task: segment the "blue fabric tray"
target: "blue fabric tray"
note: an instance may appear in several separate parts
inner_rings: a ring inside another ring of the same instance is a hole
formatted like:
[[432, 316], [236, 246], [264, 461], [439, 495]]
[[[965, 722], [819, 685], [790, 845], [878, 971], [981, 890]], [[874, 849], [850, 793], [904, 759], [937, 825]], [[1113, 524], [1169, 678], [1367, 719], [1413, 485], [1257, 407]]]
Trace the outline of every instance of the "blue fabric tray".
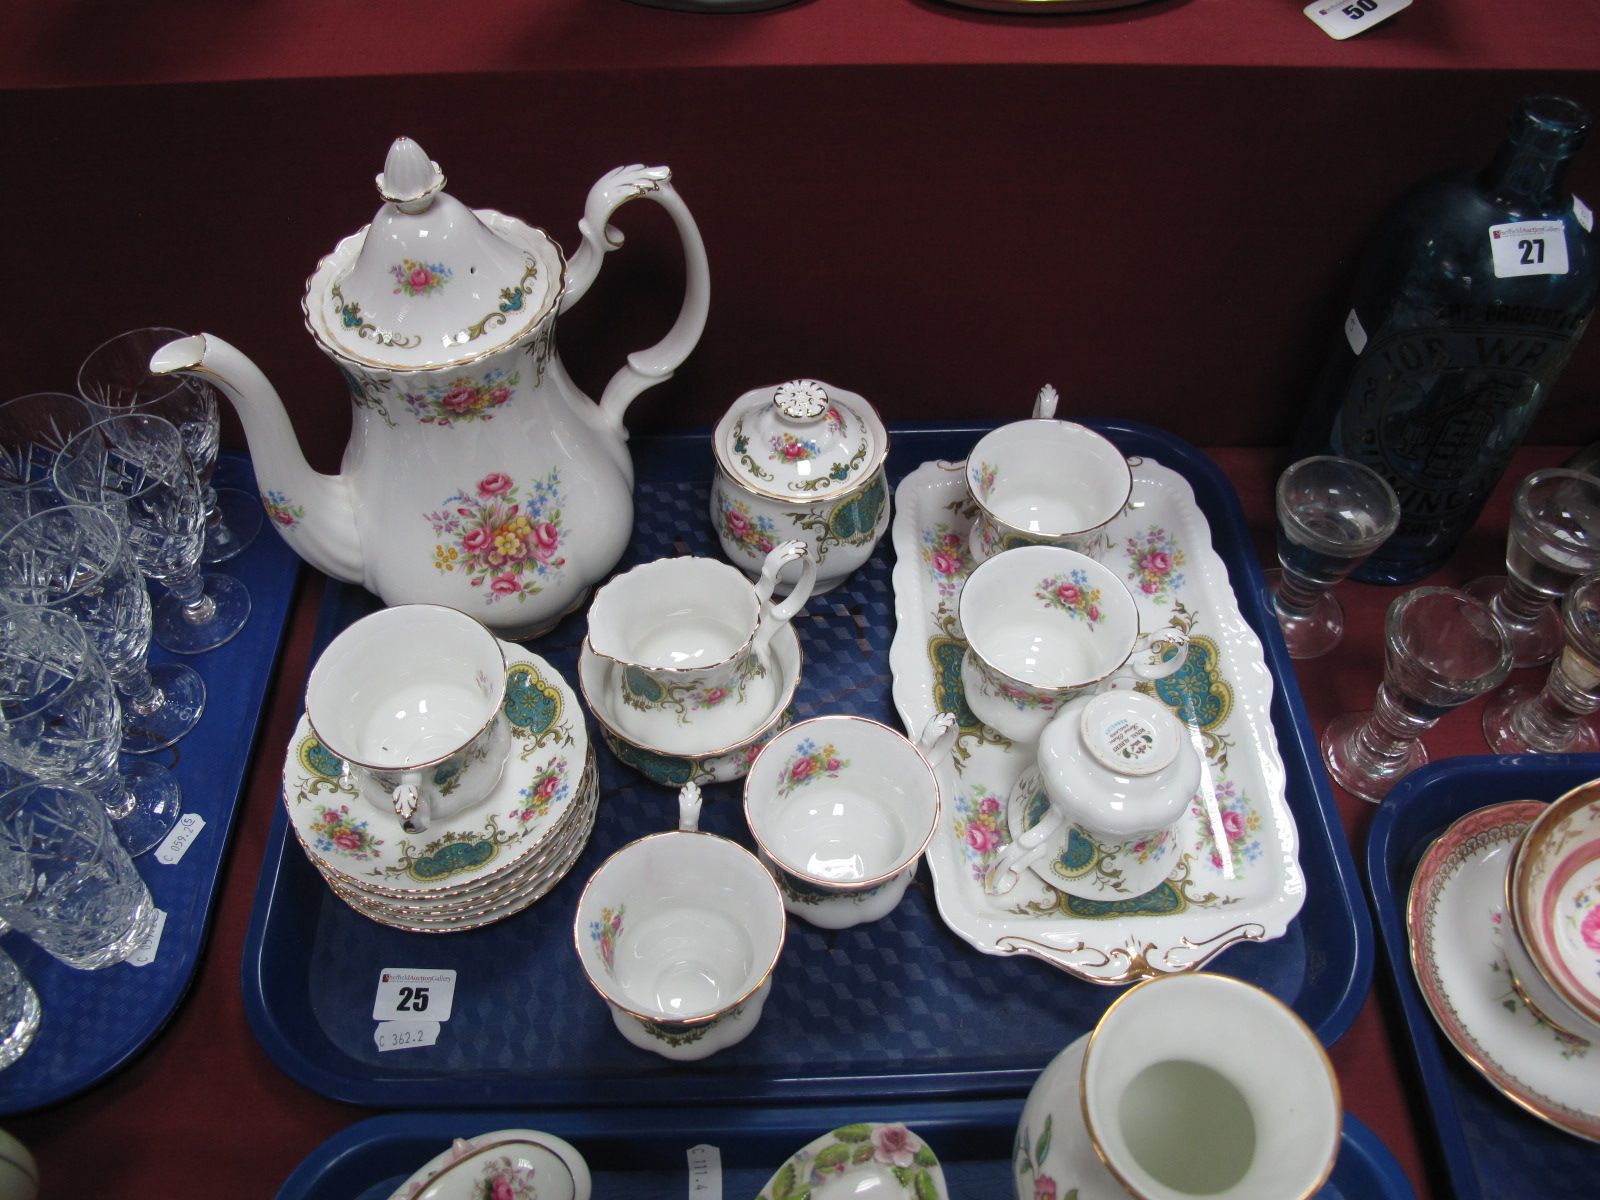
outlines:
[[[593, 1196], [661, 1200], [688, 1194], [687, 1149], [701, 1143], [718, 1146], [722, 1165], [722, 1194], [732, 1200], [756, 1196], [787, 1157], [816, 1137], [845, 1124], [862, 1121], [902, 1122], [927, 1141], [940, 1159], [950, 1194], [956, 1200], [1015, 1200], [1009, 1157], [1023, 1100], [1009, 1099], [808, 1107], [507, 1112], [395, 1113], [357, 1123], [320, 1146], [296, 1169], [278, 1193], [278, 1200], [386, 1200], [412, 1172], [449, 1146], [452, 1139], [508, 1128], [537, 1129], [571, 1141], [593, 1172]], [[1406, 1176], [1383, 1142], [1347, 1113], [1340, 1154], [1328, 1184], [1317, 1194], [1325, 1200], [1404, 1200], [1415, 1195]]]
[[[35, 1042], [17, 1063], [0, 1074], [0, 1115], [24, 1112], [63, 1100], [93, 1085], [124, 1064], [156, 1035], [173, 1013], [192, 980], [206, 936], [222, 864], [266, 695], [281, 648], [301, 560], [274, 532], [264, 527], [253, 543], [235, 559], [206, 569], [239, 577], [251, 592], [252, 610], [247, 624], [233, 640], [206, 655], [172, 656], [156, 648], [152, 661], [182, 661], [199, 671], [207, 686], [207, 707], [198, 726], [174, 747], [149, 757], [175, 771], [183, 792], [183, 809], [205, 818], [204, 829], [176, 866], [161, 865], [150, 853], [135, 860], [166, 920], [156, 960], [143, 968], [120, 964], [94, 972], [77, 971], [61, 965], [19, 933], [7, 934], [2, 944], [39, 993], [44, 1014]], [[255, 481], [246, 458], [223, 454], [214, 477], [215, 484], [255, 492]]]
[[1367, 850], [1367, 870], [1378, 924], [1452, 1189], [1458, 1200], [1492, 1199], [1536, 1193], [1546, 1200], [1576, 1200], [1595, 1196], [1600, 1175], [1600, 1146], [1557, 1129], [1522, 1111], [1472, 1068], [1437, 1027], [1416, 982], [1411, 963], [1405, 912], [1414, 871], [1430, 843], [1460, 816], [1489, 804], [1516, 799], [1551, 799], [1600, 775], [1600, 755], [1536, 756], [1456, 758], [1429, 765], [1398, 783], [1373, 820]]
[[[618, 846], [675, 822], [676, 797], [617, 763], [590, 726], [601, 763], [602, 800], [592, 841], [567, 878], [525, 913], [479, 931], [444, 936], [407, 934], [368, 922], [337, 900], [304, 857], [279, 811], [270, 834], [244, 955], [243, 982], [248, 1018], [268, 1054], [292, 1077], [318, 1093], [349, 1102], [383, 1108], [814, 1101], [875, 1097], [1023, 1094], [1054, 1054], [1091, 1026], [1118, 992], [1075, 979], [1037, 960], [983, 955], [943, 927], [925, 865], [899, 908], [883, 921], [830, 935], [795, 920], [761, 1022], [749, 1039], [698, 1064], [672, 1063], [625, 1043], [576, 963], [571, 924], [583, 882]], [[1277, 625], [1262, 603], [1260, 573], [1233, 489], [1205, 455], [1147, 427], [1102, 426], [1127, 452], [1155, 458], [1189, 477], [1239, 591], [1242, 610], [1263, 639], [1276, 681], [1273, 712], [1300, 834], [1308, 901], [1284, 938], [1224, 951], [1212, 968], [1255, 982], [1290, 1004], [1329, 1045], [1349, 1027], [1368, 989], [1372, 963], [1370, 921]], [[893, 630], [890, 539], [885, 536], [871, 563], [796, 619], [806, 663], [795, 706], [799, 718], [842, 709], [897, 724], [890, 697], [888, 649]], [[708, 436], [636, 439], [638, 477], [635, 539], [620, 567], [668, 554], [719, 554], [707, 515], [712, 463]], [[379, 1053], [373, 1043], [372, 1000], [380, 968], [456, 968], [455, 1011], [434, 1047]], [[893, 481], [928, 459], [965, 457], [979, 430], [896, 430], [889, 467]], [[736, 783], [709, 788], [701, 826], [749, 845]], [[573, 681], [585, 617], [577, 613], [532, 647]], [[324, 608], [317, 646], [377, 602], [359, 589], [333, 588]]]

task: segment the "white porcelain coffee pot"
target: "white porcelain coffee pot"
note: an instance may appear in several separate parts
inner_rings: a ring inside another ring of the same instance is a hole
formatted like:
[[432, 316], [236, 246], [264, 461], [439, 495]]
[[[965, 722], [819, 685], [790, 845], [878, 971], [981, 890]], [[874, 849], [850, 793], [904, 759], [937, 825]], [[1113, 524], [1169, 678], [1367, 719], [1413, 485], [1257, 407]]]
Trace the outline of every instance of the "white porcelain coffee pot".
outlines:
[[[313, 566], [342, 581], [362, 584], [389, 604], [420, 601], [457, 607], [509, 639], [532, 637], [577, 607], [620, 557], [631, 535], [633, 470], [621, 418], [636, 395], [670, 377], [699, 340], [708, 308], [709, 278], [702, 240], [665, 167], [618, 167], [592, 186], [579, 227], [583, 242], [570, 261], [544, 231], [490, 209], [469, 209], [442, 190], [445, 177], [414, 140], [399, 138], [376, 181], [384, 203], [370, 225], [341, 241], [311, 274], [302, 303], [314, 342], [341, 368], [353, 401], [353, 428], [339, 475], [320, 474], [307, 465], [278, 393], [248, 358], [212, 333], [178, 339], [155, 353], [152, 370], [197, 375], [219, 386], [239, 411], [266, 508], [290, 546]], [[576, 388], [561, 362], [553, 334], [556, 318], [582, 298], [623, 234], [607, 223], [618, 207], [642, 197], [665, 207], [684, 245], [687, 284], [677, 321], [657, 345], [631, 354], [594, 404]]]

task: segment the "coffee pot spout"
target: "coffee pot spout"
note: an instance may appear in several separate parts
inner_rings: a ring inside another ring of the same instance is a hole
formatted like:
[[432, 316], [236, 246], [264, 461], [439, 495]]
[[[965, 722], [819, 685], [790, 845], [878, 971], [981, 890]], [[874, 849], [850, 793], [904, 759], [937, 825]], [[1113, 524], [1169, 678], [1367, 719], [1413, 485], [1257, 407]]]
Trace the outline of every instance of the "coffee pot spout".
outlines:
[[240, 415], [264, 504], [282, 536], [299, 555], [316, 568], [343, 582], [363, 584], [365, 575], [350, 486], [344, 477], [314, 472], [304, 458], [280, 396], [258, 367], [240, 351], [214, 334], [202, 333], [174, 340], [157, 350], [149, 363], [152, 373], [190, 375], [220, 389]]

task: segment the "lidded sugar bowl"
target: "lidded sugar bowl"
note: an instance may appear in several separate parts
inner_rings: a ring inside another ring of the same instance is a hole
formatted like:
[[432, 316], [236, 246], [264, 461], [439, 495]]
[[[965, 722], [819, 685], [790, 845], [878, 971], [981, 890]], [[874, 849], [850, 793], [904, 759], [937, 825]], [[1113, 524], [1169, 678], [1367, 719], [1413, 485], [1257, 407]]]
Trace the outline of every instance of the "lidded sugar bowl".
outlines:
[[888, 435], [874, 407], [859, 394], [814, 380], [800, 379], [748, 391], [736, 400], [717, 425], [713, 438], [717, 469], [711, 496], [711, 519], [728, 560], [753, 577], [759, 574], [767, 553], [784, 540], [803, 539], [817, 570], [815, 592], [833, 589], [869, 558], [889, 522], [889, 499], [884, 463], [888, 450]]

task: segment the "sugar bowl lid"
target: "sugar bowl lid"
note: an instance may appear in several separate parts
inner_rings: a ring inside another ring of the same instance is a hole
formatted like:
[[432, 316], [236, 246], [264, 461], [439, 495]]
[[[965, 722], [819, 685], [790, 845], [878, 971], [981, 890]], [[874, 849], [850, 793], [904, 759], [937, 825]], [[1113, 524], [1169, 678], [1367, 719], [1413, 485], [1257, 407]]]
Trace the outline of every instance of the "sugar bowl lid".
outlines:
[[798, 379], [778, 385], [754, 389], [740, 396], [721, 419], [713, 437], [718, 466], [725, 475], [750, 492], [780, 500], [803, 502], [811, 498], [840, 495], [867, 481], [881, 467], [888, 450], [888, 435], [874, 407], [859, 394], [814, 380]]
[[416, 142], [404, 136], [393, 141], [376, 184], [384, 202], [367, 228], [340, 243], [309, 281], [305, 307], [312, 333], [338, 353], [359, 362], [400, 369], [422, 369], [470, 361], [515, 340], [544, 318], [559, 300], [563, 269], [560, 251], [543, 232], [491, 210], [472, 210], [444, 191], [445, 175]]

